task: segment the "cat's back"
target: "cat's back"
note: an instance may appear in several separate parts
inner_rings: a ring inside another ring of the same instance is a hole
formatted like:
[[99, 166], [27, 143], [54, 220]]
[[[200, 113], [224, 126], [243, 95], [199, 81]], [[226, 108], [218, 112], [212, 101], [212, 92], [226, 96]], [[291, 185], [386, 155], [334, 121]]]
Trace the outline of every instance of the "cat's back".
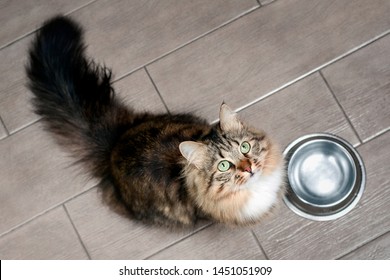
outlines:
[[135, 176], [143, 180], [154, 181], [161, 183], [165, 181], [168, 184], [178, 178], [185, 163], [184, 159], [180, 153], [179, 146], [181, 142], [190, 140], [194, 141], [202, 139], [204, 136], [209, 134], [212, 128], [206, 121], [190, 114], [177, 114], [175, 115], [163, 114], [161, 115], [146, 115], [135, 121], [132, 126], [128, 128], [119, 141], [112, 153], [111, 161], [116, 174], [123, 177], [122, 171], [126, 172], [127, 176]]
[[113, 150], [111, 156], [111, 171], [115, 186], [127, 208], [137, 219], [151, 221], [162, 224], [178, 223], [191, 224], [196, 220], [195, 208], [188, 195], [182, 173], [185, 165], [185, 161], [180, 152], [179, 145], [182, 141], [202, 139], [205, 135], [209, 134], [212, 128], [204, 120], [188, 114], [180, 115], [146, 115], [133, 123], [123, 135]]

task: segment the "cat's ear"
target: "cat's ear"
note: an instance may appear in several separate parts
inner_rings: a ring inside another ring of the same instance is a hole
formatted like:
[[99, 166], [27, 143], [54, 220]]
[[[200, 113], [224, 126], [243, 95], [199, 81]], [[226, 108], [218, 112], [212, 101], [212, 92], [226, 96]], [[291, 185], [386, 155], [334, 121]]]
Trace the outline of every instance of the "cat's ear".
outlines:
[[229, 106], [224, 103], [223, 103], [220, 108], [220, 112], [219, 116], [220, 120], [220, 126], [221, 130], [226, 132], [231, 131], [237, 131], [242, 129], [242, 124], [238, 117], [237, 113], [234, 112]]
[[179, 148], [180, 151], [184, 158], [186, 158], [189, 163], [195, 165], [199, 170], [202, 165], [206, 156], [207, 152], [207, 146], [201, 143], [199, 143], [191, 141], [185, 141], [180, 143]]

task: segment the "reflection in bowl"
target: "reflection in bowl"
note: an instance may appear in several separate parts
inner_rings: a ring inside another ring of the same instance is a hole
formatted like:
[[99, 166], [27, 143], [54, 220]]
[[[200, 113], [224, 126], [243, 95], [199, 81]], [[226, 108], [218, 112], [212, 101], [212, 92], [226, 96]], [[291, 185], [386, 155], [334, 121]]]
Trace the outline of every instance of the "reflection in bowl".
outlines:
[[291, 143], [284, 151], [284, 156], [287, 163], [288, 185], [288, 192], [284, 199], [285, 203], [289, 208], [300, 216], [314, 220], [322, 221], [335, 219], [344, 215], [350, 211], [356, 205], [363, 193], [365, 182], [365, 172], [362, 160], [354, 148], [347, 142], [339, 137], [329, 134], [313, 134], [304, 136]]

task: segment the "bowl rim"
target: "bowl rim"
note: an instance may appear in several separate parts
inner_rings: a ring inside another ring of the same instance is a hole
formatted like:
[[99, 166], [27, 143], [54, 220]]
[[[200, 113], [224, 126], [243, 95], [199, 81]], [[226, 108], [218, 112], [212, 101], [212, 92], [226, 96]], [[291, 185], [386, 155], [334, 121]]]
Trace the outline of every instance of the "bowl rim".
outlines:
[[[362, 197], [365, 188], [366, 176], [365, 167], [361, 156], [351, 144], [339, 136], [329, 133], [312, 133], [300, 137], [291, 142], [285, 149], [283, 153], [283, 156], [286, 162], [285, 166], [286, 172], [286, 187], [287, 191], [283, 199], [288, 208], [298, 215], [305, 218], [316, 221], [325, 221], [337, 219], [351, 211], [355, 207]], [[331, 205], [318, 207], [312, 204], [306, 202], [294, 193], [293, 188], [290, 184], [288, 173], [289, 162], [293, 154], [303, 145], [314, 140], [327, 140], [337, 144], [343, 148], [353, 160], [353, 164], [355, 168], [356, 177], [354, 180], [354, 184], [349, 193], [339, 202]]]
[[[344, 155], [348, 158], [348, 160], [351, 164], [355, 174], [354, 173], [353, 183], [351, 184], [355, 185], [356, 183], [356, 172], [357, 168], [356, 163], [350, 153], [344, 146], [337, 142], [333, 141], [329, 141], [329, 139], [319, 138], [318, 139], [314, 139], [303, 143], [303, 144], [297, 146], [294, 150], [295, 152], [289, 157], [289, 161], [287, 167], [289, 169], [291, 165], [290, 164], [300, 151], [310, 144], [314, 144], [320, 142], [325, 142], [329, 143], [329, 142], [335, 146], [342, 151]], [[297, 198], [305, 204], [308, 204], [314, 207], [324, 208], [325, 207], [331, 207], [335, 206], [340, 203], [340, 201], [347, 199], [349, 195], [353, 192], [353, 188], [349, 188], [345, 195], [338, 200], [334, 202], [326, 204], [322, 204], [321, 206], [317, 206], [317, 205], [309, 201], [308, 201], [302, 197], [297, 195]], [[289, 184], [293, 192], [297, 194], [297, 190], [292, 184]], [[289, 173], [286, 175], [288, 176], [291, 174]], [[290, 180], [288, 180], [289, 182], [290, 183]]]

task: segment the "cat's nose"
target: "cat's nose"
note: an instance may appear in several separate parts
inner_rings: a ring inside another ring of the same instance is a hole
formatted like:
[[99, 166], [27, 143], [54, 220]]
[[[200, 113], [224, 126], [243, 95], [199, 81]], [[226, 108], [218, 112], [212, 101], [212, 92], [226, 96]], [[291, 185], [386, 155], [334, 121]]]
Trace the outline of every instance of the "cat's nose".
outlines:
[[252, 173], [251, 164], [248, 160], [242, 160], [237, 167], [240, 171], [251, 173]]

